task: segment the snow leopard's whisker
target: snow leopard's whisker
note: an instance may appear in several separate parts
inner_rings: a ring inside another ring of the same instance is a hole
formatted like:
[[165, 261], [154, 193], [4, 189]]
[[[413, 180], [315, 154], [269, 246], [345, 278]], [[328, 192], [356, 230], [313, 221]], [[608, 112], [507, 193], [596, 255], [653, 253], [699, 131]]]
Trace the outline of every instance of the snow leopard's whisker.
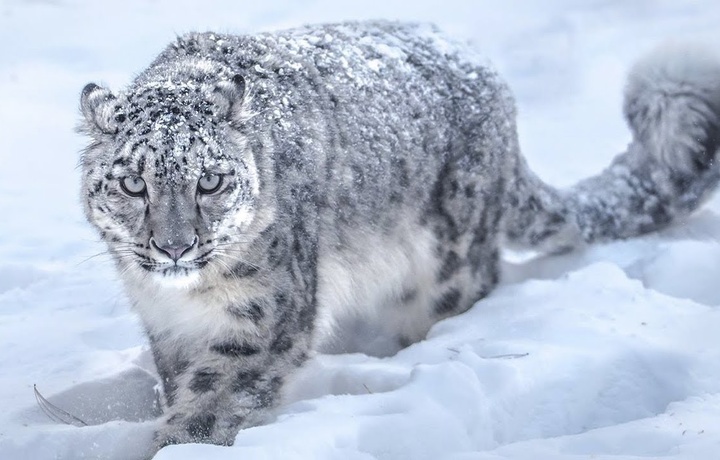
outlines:
[[220, 258], [216, 258], [215, 261], [216, 259], [217, 264], [221, 266], [222, 268], [234, 278], [236, 278], [236, 277], [232, 272], [232, 267], [225, 261]]
[[[217, 257], [216, 260], [218, 264], [222, 266], [225, 270], [225, 275], [230, 277], [235, 280], [242, 278], [233, 272], [233, 266], [229, 264], [227, 260], [223, 260], [221, 257]], [[263, 268], [258, 265], [250, 263], [245, 260], [241, 258], [230, 255], [225, 255], [227, 259], [233, 261], [242, 263], [254, 269], [259, 270]], [[273, 288], [278, 288], [281, 286], [270, 278], [263, 281], [265, 285], [269, 286]]]
[[262, 267], [249, 261], [239, 256], [234, 254], [223, 253], [222, 251], [218, 251], [218, 256], [223, 257], [232, 261], [241, 263], [255, 270], [258, 270]]
[[82, 260], [77, 262], [76, 266], [79, 266], [87, 262], [96, 258], [104, 256], [108, 256], [111, 258], [116, 254], [119, 256], [130, 254], [132, 251], [128, 249], [126, 250], [116, 250], [112, 251], [108, 250], [99, 252], [89, 256]]
[[231, 242], [216, 243], [215, 242], [214, 247], [230, 247], [235, 246], [239, 244], [245, 244], [250, 243], [254, 240], [250, 239], [241, 239]]
[[247, 255], [247, 251], [244, 251], [240, 249], [228, 248], [215, 248], [214, 252], [219, 255], [224, 255], [241, 257], [245, 255]]
[[225, 248], [216, 248], [215, 251], [218, 255], [221, 255], [243, 263], [248, 265], [254, 268], [259, 268], [259, 266], [252, 263], [246, 260], [238, 254], [243, 254], [243, 251], [237, 251], [234, 254], [231, 249]]
[[107, 251], [103, 251], [105, 252], [102, 252], [91, 255], [76, 263], [76, 266], [79, 266], [93, 259], [103, 256], [107, 256], [112, 257], [112, 254]]

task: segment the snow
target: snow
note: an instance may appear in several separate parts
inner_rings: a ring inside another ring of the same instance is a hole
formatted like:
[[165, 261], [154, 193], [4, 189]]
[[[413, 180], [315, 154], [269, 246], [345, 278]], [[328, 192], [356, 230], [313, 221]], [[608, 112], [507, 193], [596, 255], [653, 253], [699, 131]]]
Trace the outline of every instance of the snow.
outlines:
[[[4, 0], [0, 8], [0, 308], [0, 459], [140, 458], [153, 433], [154, 383], [146, 341], [116, 279], [110, 259], [84, 220], [77, 195], [79, 175], [75, 167], [84, 139], [74, 133], [80, 89], [91, 80], [117, 89], [130, 81], [176, 34], [191, 30], [258, 31], [343, 19], [392, 18], [433, 21], [458, 38], [469, 40], [501, 70], [518, 98], [521, 145], [532, 167], [547, 181], [562, 187], [600, 171], [630, 139], [620, 111], [625, 74], [634, 60], [656, 45], [668, 41], [696, 41], [714, 46], [719, 37], [720, 6], [716, 1], [476, 1], [449, 0], [336, 2], [328, 0], [251, 2], [170, 0], [114, 2]], [[159, 459], [589, 459], [711, 459], [720, 457], [720, 294], [720, 198], [713, 199], [696, 215], [661, 233], [560, 256], [508, 259], [503, 286], [468, 312], [435, 325], [427, 339], [385, 359], [361, 355], [320, 355], [311, 360], [288, 389], [284, 403], [267, 424], [240, 432], [233, 447], [186, 445], [167, 447], [155, 457]], [[80, 428], [51, 422], [36, 406], [33, 384], [49, 399], [94, 426]]]

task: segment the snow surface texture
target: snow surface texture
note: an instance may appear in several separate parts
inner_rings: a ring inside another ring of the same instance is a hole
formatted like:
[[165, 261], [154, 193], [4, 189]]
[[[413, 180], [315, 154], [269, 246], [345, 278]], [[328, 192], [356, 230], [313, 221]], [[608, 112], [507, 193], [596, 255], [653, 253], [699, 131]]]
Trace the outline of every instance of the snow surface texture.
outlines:
[[[127, 304], [109, 258], [83, 218], [77, 196], [79, 179], [75, 164], [84, 139], [74, 133], [79, 91], [88, 80], [122, 88], [178, 33], [190, 30], [241, 32], [276, 29], [314, 22], [375, 18], [434, 21], [450, 34], [473, 41], [501, 70], [518, 97], [521, 145], [533, 169], [554, 185], [565, 186], [600, 171], [630, 138], [621, 116], [621, 95], [626, 71], [640, 55], [664, 40], [719, 43], [720, 4], [713, 0], [687, 2], [606, 0], [396, 2], [384, 0], [345, 3], [328, 0], [255, 2], [166, 0], [107, 3], [84, 0], [3, 0], [0, 7], [0, 359], [0, 459], [138, 458], [152, 435], [154, 384], [145, 338]], [[720, 288], [720, 198], [715, 198], [693, 217], [663, 233], [560, 256], [508, 261], [504, 285], [466, 314], [438, 323], [426, 340], [385, 359], [356, 355], [316, 356], [289, 387], [286, 401], [267, 425], [240, 432], [233, 447], [186, 445], [167, 447], [156, 459], [635, 459], [639, 458], [720, 459]], [[33, 383], [52, 401], [93, 426], [80, 428], [51, 422], [35, 405]]]

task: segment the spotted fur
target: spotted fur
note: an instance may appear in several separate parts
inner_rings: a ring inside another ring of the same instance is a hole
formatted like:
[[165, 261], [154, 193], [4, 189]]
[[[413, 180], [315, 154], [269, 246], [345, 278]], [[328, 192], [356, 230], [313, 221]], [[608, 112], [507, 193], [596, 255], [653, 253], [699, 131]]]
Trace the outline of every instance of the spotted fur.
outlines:
[[468, 49], [446, 40], [433, 27], [380, 22], [317, 26], [260, 35], [187, 34], [168, 47], [124, 92], [114, 93], [90, 83], [82, 92], [83, 131], [93, 140], [82, 156], [82, 194], [88, 219], [97, 228], [114, 256], [129, 296], [148, 333], [165, 394], [165, 422], [157, 434], [157, 446], [187, 442], [232, 443], [238, 429], [258, 423], [277, 402], [283, 384], [314, 348], [387, 352], [422, 338], [435, 321], [465, 311], [497, 285], [499, 251], [502, 241], [551, 251], [609, 239], [625, 238], [661, 228], [693, 211], [718, 183], [717, 152], [720, 66], [703, 55], [681, 52], [659, 53], [640, 63], [630, 76], [624, 109], [635, 139], [607, 170], [565, 192], [546, 186], [529, 171], [518, 150], [514, 103], [503, 81]]

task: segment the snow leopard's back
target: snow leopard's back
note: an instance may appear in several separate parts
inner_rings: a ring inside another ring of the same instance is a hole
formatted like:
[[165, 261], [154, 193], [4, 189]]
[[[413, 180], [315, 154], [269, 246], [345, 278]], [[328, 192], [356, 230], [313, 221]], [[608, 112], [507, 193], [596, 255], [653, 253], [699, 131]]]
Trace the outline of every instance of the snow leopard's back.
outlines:
[[[160, 79], [174, 66], [188, 58], [221, 63], [243, 76], [247, 83], [248, 96], [243, 110], [253, 114], [243, 132], [251, 141], [272, 143], [273, 172], [285, 183], [295, 181], [291, 173], [300, 167], [304, 170], [300, 182], [319, 181], [325, 202], [318, 205], [336, 207], [339, 219], [356, 224], [371, 220], [376, 224], [392, 224], [393, 216], [388, 210], [406, 206], [416, 209], [437, 196], [433, 186], [454, 161], [461, 161], [466, 172], [488, 177], [507, 176], [508, 153], [515, 142], [513, 101], [505, 85], [493, 70], [481, 64], [467, 47], [443, 37], [434, 27], [378, 21], [370, 23], [351, 23], [310, 27], [281, 32], [246, 36], [223, 35], [211, 33], [186, 35], [170, 46], [136, 82], [140, 86], [147, 80]], [[468, 189], [461, 192], [468, 195], [474, 192]]]

